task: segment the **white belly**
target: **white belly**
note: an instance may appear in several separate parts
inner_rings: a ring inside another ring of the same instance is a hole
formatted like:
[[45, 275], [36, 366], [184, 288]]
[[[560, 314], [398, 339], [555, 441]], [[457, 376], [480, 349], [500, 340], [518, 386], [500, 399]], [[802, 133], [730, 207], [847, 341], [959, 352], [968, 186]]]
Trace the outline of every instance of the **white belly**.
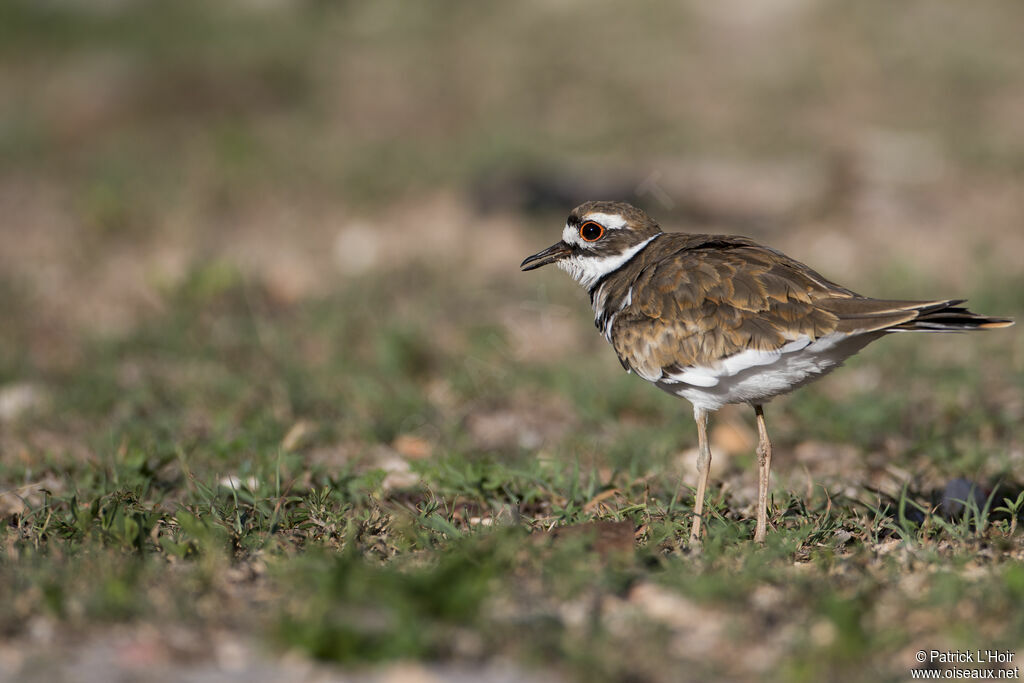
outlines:
[[759, 404], [806, 384], [840, 366], [846, 359], [883, 334], [879, 333], [848, 335], [833, 334], [811, 341], [805, 339], [795, 341], [779, 350], [770, 352], [748, 351], [724, 359], [714, 367], [691, 367], [677, 373], [667, 373], [651, 381], [664, 391], [685, 398], [698, 407], [708, 410], [716, 410], [726, 404], [743, 403]]

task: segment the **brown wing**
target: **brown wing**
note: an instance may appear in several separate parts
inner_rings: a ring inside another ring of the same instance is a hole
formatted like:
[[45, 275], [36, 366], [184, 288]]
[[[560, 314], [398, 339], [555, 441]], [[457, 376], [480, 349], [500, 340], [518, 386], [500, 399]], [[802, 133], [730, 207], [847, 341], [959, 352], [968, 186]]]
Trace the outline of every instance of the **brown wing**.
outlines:
[[612, 342], [623, 364], [646, 378], [657, 378], [664, 370], [713, 365], [717, 360], [748, 349], [773, 350], [802, 335], [816, 338], [836, 330], [840, 322], [839, 316], [816, 305], [819, 300], [834, 297], [848, 299], [857, 295], [828, 281], [810, 269], [780, 253], [742, 238], [710, 237], [660, 255], [634, 279], [631, 304], [620, 313], [612, 328]]
[[978, 316], [958, 306], [959, 300], [922, 301], [871, 300], [828, 280], [811, 269], [779, 252], [742, 237], [701, 236], [670, 233], [658, 239], [656, 252], [646, 255], [647, 262], [632, 280], [631, 302], [619, 312], [612, 327], [611, 340], [623, 366], [648, 379], [691, 366], [713, 366], [718, 360], [749, 349], [774, 350], [804, 335], [813, 340], [829, 333], [861, 334], [887, 330], [970, 329], [1008, 325], [1007, 319]]

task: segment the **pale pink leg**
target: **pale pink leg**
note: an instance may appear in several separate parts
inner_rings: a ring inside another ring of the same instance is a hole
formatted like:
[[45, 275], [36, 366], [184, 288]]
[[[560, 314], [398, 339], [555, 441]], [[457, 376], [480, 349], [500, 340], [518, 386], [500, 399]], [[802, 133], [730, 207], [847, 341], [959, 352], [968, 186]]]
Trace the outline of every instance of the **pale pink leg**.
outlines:
[[754, 541], [763, 544], [766, 538], [767, 524], [767, 508], [772, 450], [766, 427], [763, 409], [763, 405], [754, 405], [757, 421], [759, 440], [757, 449], [759, 478], [757, 518]]
[[699, 453], [697, 462], [698, 480], [690, 539], [690, 547], [700, 547], [703, 522], [703, 513], [707, 484], [709, 476], [711, 459], [711, 453], [707, 435], [707, 421], [708, 417], [706, 409], [694, 407], [694, 415], [698, 430], [698, 443]]

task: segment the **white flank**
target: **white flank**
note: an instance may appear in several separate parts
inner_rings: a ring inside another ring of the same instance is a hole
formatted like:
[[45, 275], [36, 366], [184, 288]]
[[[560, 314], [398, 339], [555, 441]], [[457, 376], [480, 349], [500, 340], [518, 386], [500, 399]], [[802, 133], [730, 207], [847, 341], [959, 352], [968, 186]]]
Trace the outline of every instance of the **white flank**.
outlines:
[[[771, 365], [778, 361], [783, 354], [799, 351], [811, 345], [809, 336], [803, 335], [797, 339], [786, 344], [778, 349], [765, 351], [750, 349], [726, 358], [721, 361], [722, 368], [719, 375], [732, 376], [753, 367]], [[824, 346], [813, 349], [818, 352], [825, 350]], [[819, 342], [824, 343], [826, 338], [824, 336]], [[830, 342], [829, 347], [834, 343]]]
[[588, 289], [605, 275], [618, 269], [645, 247], [661, 233], [659, 233], [618, 254], [607, 256], [599, 256], [583, 254], [564, 259], [558, 262], [558, 266], [570, 274], [575, 280]]
[[717, 385], [719, 381], [719, 375], [717, 371], [711, 368], [695, 367], [691, 367], [680, 372], [670, 373], [664, 373], [659, 381], [668, 384], [685, 384], [693, 386], [706, 387], [712, 387]]
[[855, 335], [834, 333], [812, 341], [805, 335], [773, 351], [747, 350], [726, 358], [711, 367], [690, 367], [675, 373], [666, 373], [652, 381], [664, 390], [690, 400], [694, 405], [713, 411], [728, 403], [759, 403], [792, 390], [834, 369], [882, 333]]

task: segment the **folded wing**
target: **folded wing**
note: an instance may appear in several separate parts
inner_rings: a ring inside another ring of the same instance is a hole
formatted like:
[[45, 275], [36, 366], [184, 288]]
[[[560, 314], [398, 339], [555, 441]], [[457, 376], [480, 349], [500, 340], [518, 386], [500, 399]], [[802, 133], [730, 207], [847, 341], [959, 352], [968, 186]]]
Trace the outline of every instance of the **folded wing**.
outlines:
[[610, 338], [623, 366], [652, 381], [696, 368], [719, 368], [731, 357], [748, 351], [781, 353], [806, 340], [812, 341], [833, 333], [844, 336], [893, 331], [956, 331], [1008, 326], [1011, 320], [977, 315], [960, 306], [963, 300], [909, 301], [870, 299], [827, 280], [800, 262], [745, 238], [675, 234], [665, 234], [661, 239], [671, 241], [657, 258], [641, 270], [631, 283], [630, 303], [616, 316]]

